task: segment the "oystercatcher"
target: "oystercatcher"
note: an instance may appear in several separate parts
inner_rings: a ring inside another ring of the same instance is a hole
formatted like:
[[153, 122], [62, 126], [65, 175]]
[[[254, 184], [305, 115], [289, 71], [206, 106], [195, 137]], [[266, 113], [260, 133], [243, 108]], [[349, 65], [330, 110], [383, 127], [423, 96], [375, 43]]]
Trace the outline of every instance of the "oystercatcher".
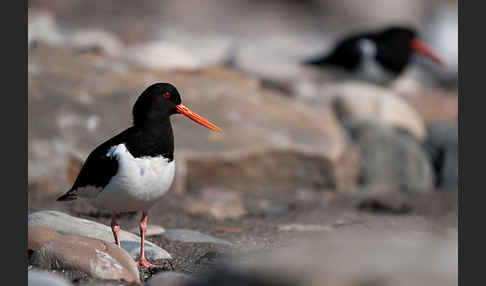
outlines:
[[310, 66], [315, 66], [323, 69], [329, 67], [343, 70], [356, 78], [380, 84], [388, 84], [399, 76], [411, 61], [411, 57], [414, 52], [422, 54], [437, 63], [443, 65], [439, 57], [417, 36], [417, 32], [410, 27], [390, 27], [377, 32], [369, 32], [361, 33], [349, 36], [339, 42], [330, 53], [307, 60], [302, 64]]
[[198, 123], [214, 131], [222, 131], [217, 126], [192, 111], [181, 102], [180, 94], [174, 86], [168, 83], [157, 83], [146, 88], [136, 101], [132, 111], [134, 125], [96, 147], [89, 155], [83, 165], [72, 187], [56, 200], [61, 201], [75, 200], [78, 196], [86, 199], [97, 207], [110, 210], [112, 214], [111, 226], [116, 245], [120, 246], [118, 235], [120, 228], [115, 216], [121, 212], [136, 211], [142, 210], [143, 214], [139, 225], [141, 237], [141, 245], [140, 256], [136, 264], [148, 267], [156, 266], [147, 261], [144, 255], [144, 241], [147, 223], [148, 210], [168, 191], [173, 181], [175, 173], [174, 146], [173, 133], [169, 116], [176, 114], [183, 114]]

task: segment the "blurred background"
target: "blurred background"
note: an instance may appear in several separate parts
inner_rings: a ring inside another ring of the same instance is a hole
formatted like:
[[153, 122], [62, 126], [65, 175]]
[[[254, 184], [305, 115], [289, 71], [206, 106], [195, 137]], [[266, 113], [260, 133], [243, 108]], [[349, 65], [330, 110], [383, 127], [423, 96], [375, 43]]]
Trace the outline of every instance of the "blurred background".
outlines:
[[[157, 1], [30, 0], [28, 4], [28, 214], [49, 208], [109, 225], [110, 215], [79, 200], [67, 203], [55, 202], [55, 198], [71, 186], [83, 161], [95, 146], [131, 125], [131, 108], [139, 94], [152, 82], [170, 82], [177, 87], [185, 104], [222, 128], [223, 134], [212, 133], [181, 117], [173, 118], [177, 170], [173, 189], [152, 210], [151, 223], [164, 227], [198, 231], [230, 242], [234, 245], [183, 243], [160, 234], [150, 239], [176, 257], [175, 269], [183, 273], [203, 273], [216, 267], [220, 256], [249, 254], [263, 249], [271, 251], [270, 261], [281, 260], [279, 249], [284, 246], [305, 245], [302, 240], [312, 234], [317, 252], [323, 251], [359, 273], [356, 285], [457, 285], [457, 232], [458, 6], [457, 1], [447, 0], [411, 1], [407, 0], [332, 1], [328, 0], [192, 1], [163, 0]], [[322, 71], [302, 66], [302, 61], [331, 49], [337, 41], [353, 33], [385, 28], [392, 25], [412, 26], [446, 64], [441, 66], [416, 56], [404, 72], [390, 84], [380, 85], [351, 78], [337, 80]], [[351, 285], [351, 278], [332, 268], [333, 260], [308, 256], [300, 257], [298, 250], [289, 259], [311, 271], [303, 285], [319, 285], [333, 281], [334, 285]], [[365, 272], [352, 255], [359, 251], [375, 263], [371, 272]], [[139, 214], [123, 214], [119, 220], [123, 230], [138, 225]], [[236, 281], [243, 278], [231, 272], [249, 266], [244, 263], [216, 273], [212, 280], [228, 274]], [[386, 252], [395, 249], [394, 256], [411, 255], [402, 265]], [[390, 237], [397, 243], [380, 247], [382, 241]], [[374, 251], [364, 251], [356, 237], [362, 237], [366, 247]], [[333, 252], [351, 244], [353, 251]], [[425, 245], [437, 245], [432, 254]], [[277, 278], [264, 276], [264, 284]], [[209, 261], [201, 265], [201, 256]]]

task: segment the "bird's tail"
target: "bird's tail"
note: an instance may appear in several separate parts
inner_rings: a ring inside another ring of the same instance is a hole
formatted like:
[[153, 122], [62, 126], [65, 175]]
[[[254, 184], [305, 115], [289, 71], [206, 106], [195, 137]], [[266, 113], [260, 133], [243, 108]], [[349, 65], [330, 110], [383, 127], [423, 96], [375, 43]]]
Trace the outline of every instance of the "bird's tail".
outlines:
[[301, 64], [305, 66], [318, 66], [325, 65], [329, 63], [329, 61], [328, 57], [324, 57], [320, 56], [322, 57], [317, 57], [311, 58], [304, 60]]
[[73, 190], [69, 190], [64, 194], [56, 199], [56, 201], [69, 201], [77, 199], [77, 195], [75, 191]]

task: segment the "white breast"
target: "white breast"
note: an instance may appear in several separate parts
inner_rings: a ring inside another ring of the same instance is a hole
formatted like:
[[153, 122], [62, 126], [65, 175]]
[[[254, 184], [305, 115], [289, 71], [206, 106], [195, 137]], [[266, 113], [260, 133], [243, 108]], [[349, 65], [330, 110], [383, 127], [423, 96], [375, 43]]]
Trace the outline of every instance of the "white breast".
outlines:
[[100, 207], [107, 208], [114, 211], [121, 212], [126, 211], [147, 210], [170, 189], [175, 175], [175, 160], [169, 162], [169, 160], [163, 156], [134, 158], [123, 143], [111, 148], [107, 155], [116, 158], [118, 162], [118, 170], [116, 174], [110, 181], [103, 191], [94, 199], [94, 203]]

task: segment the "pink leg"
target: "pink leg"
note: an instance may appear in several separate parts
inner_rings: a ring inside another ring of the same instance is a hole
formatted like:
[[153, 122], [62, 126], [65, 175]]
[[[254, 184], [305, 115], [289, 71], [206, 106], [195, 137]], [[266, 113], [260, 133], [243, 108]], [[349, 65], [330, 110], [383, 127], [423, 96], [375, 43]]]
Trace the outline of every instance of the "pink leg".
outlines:
[[116, 220], [116, 214], [114, 213], [112, 214], [111, 227], [112, 231], [114, 236], [115, 242], [119, 247], [120, 245], [120, 243], [118, 233], [120, 229], [120, 227]]
[[150, 267], [159, 267], [156, 265], [152, 264], [147, 261], [144, 255], [144, 242], [147, 225], [147, 212], [144, 211], [140, 223], [141, 246], [140, 251], [140, 256], [138, 260], [136, 260], [137, 265], [141, 266]]

